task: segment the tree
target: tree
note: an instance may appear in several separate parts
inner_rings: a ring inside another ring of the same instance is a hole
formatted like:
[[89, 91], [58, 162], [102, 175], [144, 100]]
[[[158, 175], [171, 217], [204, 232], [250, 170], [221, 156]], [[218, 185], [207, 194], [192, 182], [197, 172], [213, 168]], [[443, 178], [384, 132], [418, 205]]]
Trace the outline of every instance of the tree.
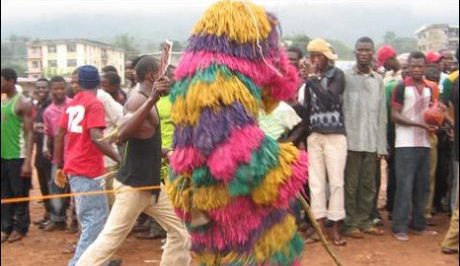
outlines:
[[136, 43], [135, 42], [135, 38], [126, 33], [115, 36], [113, 44], [115, 47], [123, 49], [125, 52], [125, 58], [128, 60], [133, 58], [139, 55], [140, 52], [138, 47]]
[[302, 50], [303, 53], [306, 54], [306, 45], [310, 42], [311, 38], [304, 34], [298, 34], [291, 36], [287, 36], [282, 40], [287, 43], [288, 46], [296, 47]]
[[399, 37], [392, 31], [387, 31], [383, 37], [384, 43], [387, 44], [391, 45], [395, 48], [398, 53], [398, 54], [407, 53], [408, 53], [417, 49], [417, 41], [415, 38], [409, 37]]
[[387, 31], [384, 35], [383, 37], [384, 43], [392, 45], [394, 44], [396, 39], [397, 39], [396, 33], [392, 31]]
[[335, 52], [338, 56], [338, 60], [354, 60], [353, 49], [348, 46], [341, 41], [339, 40], [333, 40], [327, 39], [327, 40], [332, 47], [335, 51]]
[[15, 69], [19, 76], [26, 76], [27, 66], [27, 44], [29, 37], [19, 36], [13, 34], [5, 41], [1, 41], [1, 68], [8, 67]]

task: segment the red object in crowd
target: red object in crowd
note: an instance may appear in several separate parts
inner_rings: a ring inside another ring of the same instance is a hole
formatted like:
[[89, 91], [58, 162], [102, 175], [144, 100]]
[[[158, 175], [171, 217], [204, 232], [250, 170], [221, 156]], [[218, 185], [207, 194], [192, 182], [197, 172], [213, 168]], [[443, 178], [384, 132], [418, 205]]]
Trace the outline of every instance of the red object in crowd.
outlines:
[[424, 121], [428, 124], [434, 126], [441, 126], [444, 121], [446, 117], [445, 113], [442, 109], [438, 102], [436, 102], [424, 112]]

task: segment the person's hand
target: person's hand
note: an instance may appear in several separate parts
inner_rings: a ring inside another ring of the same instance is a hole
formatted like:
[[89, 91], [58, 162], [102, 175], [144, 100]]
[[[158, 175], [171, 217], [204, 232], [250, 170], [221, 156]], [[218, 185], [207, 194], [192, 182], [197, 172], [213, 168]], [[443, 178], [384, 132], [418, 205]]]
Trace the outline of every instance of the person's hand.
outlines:
[[60, 188], [64, 188], [67, 184], [67, 178], [62, 169], [58, 169], [54, 178], [54, 183]]
[[31, 176], [32, 171], [31, 166], [29, 163], [24, 162], [21, 167], [21, 172], [20, 176], [23, 177], [25, 177], [30, 178]]
[[46, 150], [44, 152], [43, 150], [43, 155], [47, 160], [51, 160], [52, 159], [52, 155], [50, 151]]
[[117, 159], [116, 157], [117, 161], [116, 159], [117, 164], [121, 164], [122, 162], [122, 158], [120, 154], [118, 152], [117, 155]]
[[173, 154], [173, 150], [171, 150], [167, 153], [166, 157], [168, 161], [171, 161], [171, 157]]
[[37, 133], [44, 133], [44, 124], [39, 122], [35, 122], [34, 124], [33, 122], [33, 131]]
[[433, 125], [430, 125], [426, 123], [422, 123], [418, 126], [426, 130], [430, 133], [433, 133], [437, 131], [438, 129], [438, 127]]
[[154, 82], [152, 89], [152, 93], [150, 95], [151, 99], [152, 97], [154, 101], [156, 101], [161, 97], [168, 94], [171, 86], [171, 83], [168, 77], [163, 77], [162, 78]]
[[377, 161], [381, 161], [383, 159], [384, 160], [388, 157], [386, 155], [380, 154], [378, 155], [377, 156]]

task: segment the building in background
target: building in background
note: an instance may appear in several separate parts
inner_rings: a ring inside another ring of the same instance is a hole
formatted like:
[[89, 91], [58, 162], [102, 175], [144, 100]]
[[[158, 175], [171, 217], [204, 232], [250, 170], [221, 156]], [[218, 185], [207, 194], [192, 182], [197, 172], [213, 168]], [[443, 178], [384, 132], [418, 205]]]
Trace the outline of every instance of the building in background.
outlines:
[[459, 25], [437, 24], [432, 24], [430, 25], [422, 27], [415, 32], [417, 38], [417, 42], [418, 50], [423, 51], [421, 52], [446, 50], [450, 52], [454, 53], [457, 48], [459, 44]]
[[30, 42], [27, 47], [27, 63], [28, 71], [27, 73], [29, 78], [38, 78], [44, 76], [49, 78], [55, 75], [60, 75], [69, 77], [76, 67], [88, 64], [95, 66], [100, 70], [105, 66], [112, 65], [116, 67], [123, 81], [124, 78], [124, 51], [107, 44], [101, 42], [84, 39], [59, 39], [57, 40], [42, 40]]

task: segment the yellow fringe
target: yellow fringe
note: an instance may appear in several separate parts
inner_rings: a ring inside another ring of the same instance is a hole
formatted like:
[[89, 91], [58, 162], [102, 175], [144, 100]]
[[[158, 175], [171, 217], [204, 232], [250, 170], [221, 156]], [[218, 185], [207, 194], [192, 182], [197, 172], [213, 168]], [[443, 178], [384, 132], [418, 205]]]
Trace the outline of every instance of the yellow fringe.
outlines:
[[287, 180], [292, 174], [292, 169], [291, 165], [297, 160], [299, 155], [299, 151], [290, 143], [280, 143], [279, 165], [275, 168], [269, 171], [269, 172], [260, 185], [251, 192], [251, 195], [254, 202], [261, 205], [264, 204], [269, 204], [278, 198], [279, 186]]
[[165, 178], [165, 186], [166, 192], [170, 199], [171, 203], [175, 209], [180, 209], [185, 212], [189, 212], [191, 208], [190, 203], [191, 205], [191, 193], [192, 189], [189, 187], [182, 188], [180, 185], [183, 179], [189, 179], [191, 176], [180, 176], [172, 182], [167, 178]]
[[224, 35], [231, 40], [241, 43], [246, 43], [250, 42], [255, 43], [258, 39], [263, 40], [267, 38], [271, 30], [271, 25], [269, 20], [263, 7], [247, 2], [224, 0], [225, 1], [220, 1], [212, 5], [195, 25], [193, 30], [193, 34], [208, 34], [220, 36]]
[[292, 240], [297, 230], [295, 219], [292, 215], [289, 214], [279, 223], [275, 225], [267, 231], [265, 233], [256, 243], [253, 249], [253, 253], [257, 261], [261, 263], [269, 259], [275, 252], [280, 251], [286, 246], [288, 242]]
[[250, 255], [243, 254], [236, 252], [231, 252], [225, 255], [208, 252], [199, 253], [198, 262], [202, 264], [211, 266], [218, 265], [229, 265], [237, 261], [246, 265], [252, 265], [256, 262], [263, 263], [270, 259], [276, 251], [286, 251], [286, 246], [292, 239], [297, 230], [294, 217], [291, 215], [287, 215], [280, 223], [268, 229], [265, 233], [256, 243]]
[[258, 115], [259, 105], [257, 101], [252, 95], [247, 88], [236, 76], [226, 77], [222, 74], [218, 73], [214, 82], [210, 83], [199, 81], [192, 84], [189, 88], [186, 97], [179, 96], [176, 100], [172, 107], [172, 113], [171, 118], [175, 124], [187, 123], [193, 126], [197, 123], [203, 108], [206, 107], [210, 107], [216, 110], [222, 105], [230, 105], [237, 101], [241, 103], [245, 108], [249, 112], [255, 117]]
[[193, 206], [201, 210], [208, 211], [212, 209], [220, 208], [224, 207], [228, 205], [231, 199], [228, 189], [224, 184], [218, 184], [218, 185], [199, 188], [194, 189], [193, 194]]
[[269, 114], [278, 106], [279, 102], [279, 101], [272, 97], [271, 93], [271, 89], [267, 88], [263, 88], [262, 91], [262, 107], [266, 114]]

